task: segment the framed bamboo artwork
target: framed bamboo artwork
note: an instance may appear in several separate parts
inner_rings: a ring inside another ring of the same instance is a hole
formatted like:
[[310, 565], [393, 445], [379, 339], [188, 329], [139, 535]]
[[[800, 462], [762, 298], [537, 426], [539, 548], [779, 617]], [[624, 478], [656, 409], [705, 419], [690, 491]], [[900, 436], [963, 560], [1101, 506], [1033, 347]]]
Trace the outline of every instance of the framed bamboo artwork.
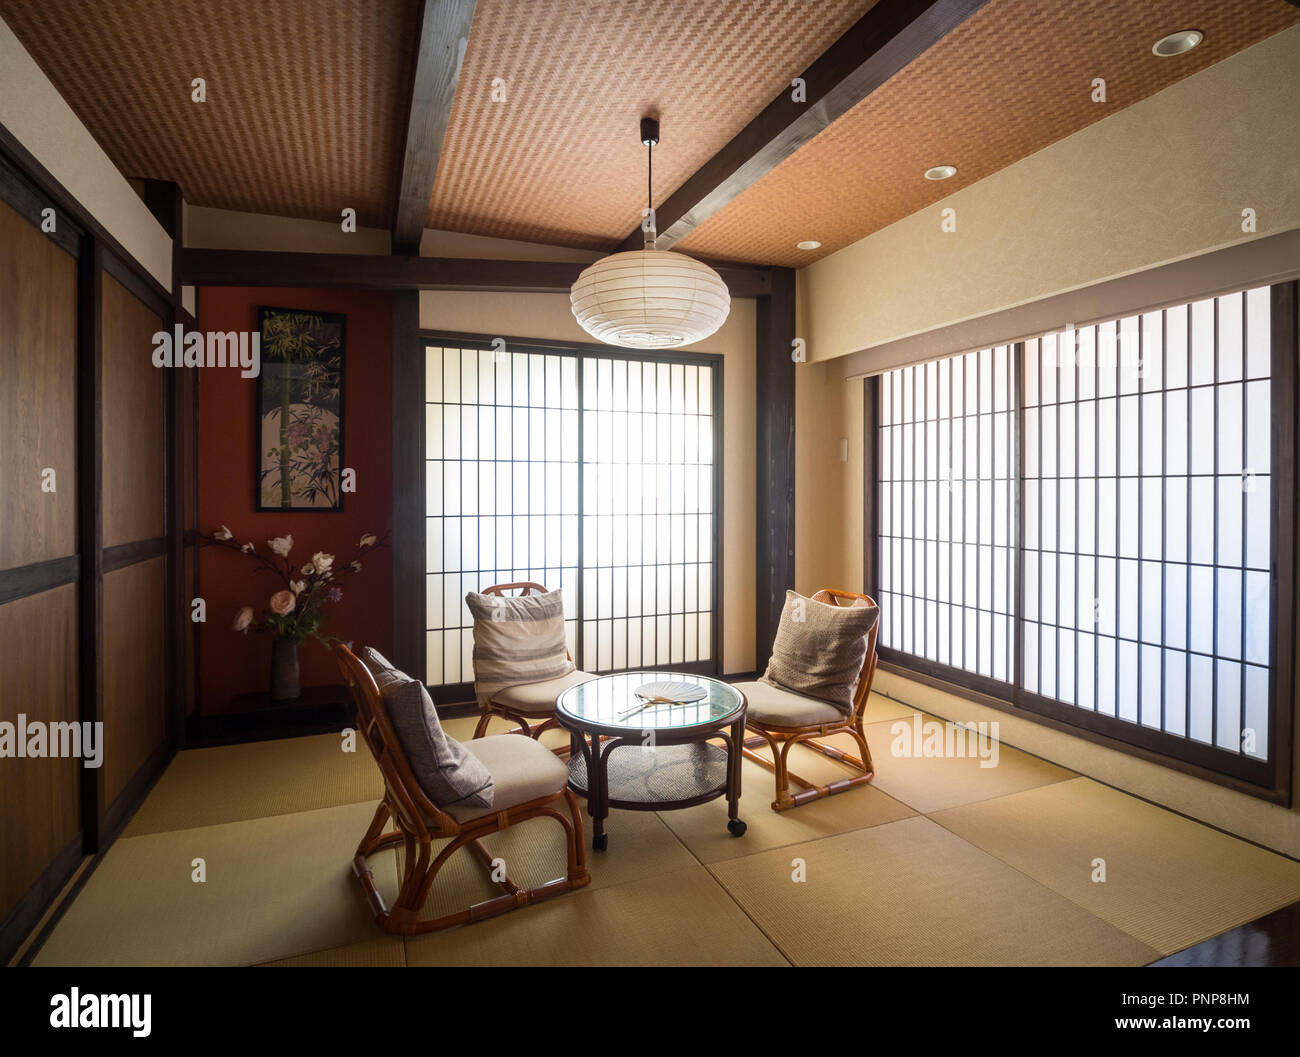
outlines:
[[255, 509], [259, 511], [293, 511], [338, 512], [342, 510], [344, 372], [346, 345], [346, 317], [336, 313], [258, 306], [258, 323], [261, 346], [261, 368], [257, 381], [255, 427]]

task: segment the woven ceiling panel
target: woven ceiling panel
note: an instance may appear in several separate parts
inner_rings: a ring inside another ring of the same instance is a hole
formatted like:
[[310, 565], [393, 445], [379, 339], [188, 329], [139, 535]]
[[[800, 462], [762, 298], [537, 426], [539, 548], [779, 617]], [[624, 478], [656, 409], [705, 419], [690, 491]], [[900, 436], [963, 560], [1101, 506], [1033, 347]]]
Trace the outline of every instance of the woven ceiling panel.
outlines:
[[[1300, 21], [1300, 11], [1285, 0], [995, 0], [682, 240], [676, 248], [705, 257], [800, 267], [868, 235], [1036, 151]], [[1170, 32], [1190, 28], [1203, 30], [1206, 41], [1186, 55], [1158, 59], [1151, 45]], [[940, 183], [922, 178], [924, 170], [936, 164], [956, 164], [958, 175]], [[1108, 103], [1094, 103], [1089, 93], [1094, 77], [1105, 78]], [[807, 238], [822, 242], [821, 250], [798, 252], [794, 244]]]
[[[654, 151], [654, 190], [657, 204], [714, 154], [873, 5], [871, 0], [488, 0], [479, 0], [428, 216], [429, 227], [601, 250], [623, 239], [639, 224], [646, 196], [646, 149], [639, 143], [638, 124], [643, 113], [659, 112], [662, 142]], [[505, 100], [493, 101], [493, 79], [504, 82]]]
[[[191, 204], [338, 222], [342, 208], [353, 207], [360, 225], [390, 226], [412, 68], [417, 0], [101, 0], [0, 0], [1, 15], [117, 166], [129, 177], [176, 180]], [[207, 102], [191, 102], [191, 80], [206, 79]]]

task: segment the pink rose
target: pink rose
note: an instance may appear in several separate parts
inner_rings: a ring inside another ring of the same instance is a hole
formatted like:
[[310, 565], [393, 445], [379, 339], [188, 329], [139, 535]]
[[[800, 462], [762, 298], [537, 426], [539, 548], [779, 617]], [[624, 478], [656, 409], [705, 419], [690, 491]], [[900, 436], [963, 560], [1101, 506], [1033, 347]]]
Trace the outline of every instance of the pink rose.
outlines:
[[283, 616], [293, 611], [296, 605], [295, 595], [290, 590], [281, 590], [271, 596], [269, 603], [271, 610], [278, 615]]

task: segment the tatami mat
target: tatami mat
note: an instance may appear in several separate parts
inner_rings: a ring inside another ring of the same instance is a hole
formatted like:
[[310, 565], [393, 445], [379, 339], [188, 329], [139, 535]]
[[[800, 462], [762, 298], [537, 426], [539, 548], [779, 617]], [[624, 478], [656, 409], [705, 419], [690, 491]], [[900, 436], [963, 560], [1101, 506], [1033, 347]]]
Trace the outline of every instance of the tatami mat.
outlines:
[[[1300, 899], [1300, 864], [1088, 779], [1080, 778], [935, 814], [934, 821], [1165, 954], [1173, 953]], [[1095, 881], [1096, 860], [1104, 860], [1105, 881]]]
[[[774, 774], [749, 760], [743, 761], [741, 815], [748, 829], [741, 838], [733, 838], [727, 830], [728, 808], [725, 798], [687, 809], [663, 813], [662, 820], [702, 863], [713, 863], [860, 828], [882, 824], [916, 814], [909, 806], [868, 785], [834, 797], [824, 798], [780, 814], [769, 808], [775, 792]], [[806, 755], [814, 765], [824, 758], [806, 749], [797, 758], [801, 765]], [[850, 773], [840, 768], [834, 778]]]
[[[378, 930], [350, 867], [356, 844], [374, 815], [375, 803], [359, 804], [121, 839], [115, 843], [34, 960], [37, 965], [125, 966], [130, 965], [248, 965], [377, 939]], [[397, 888], [396, 857], [387, 849], [370, 860], [381, 890], [390, 901]], [[206, 861], [206, 882], [192, 881], [193, 859]]]
[[594, 890], [585, 889], [469, 927], [406, 940], [408, 965], [539, 966], [646, 965], [703, 966], [786, 965], [785, 959], [702, 866], [695, 866], [647, 879]]
[[909, 718], [920, 710], [877, 693], [869, 693], [863, 716], [865, 725], [891, 720]]
[[[383, 789], [378, 770], [363, 744], [347, 754], [334, 734], [180, 753], [36, 956], [43, 965], [691, 965], [700, 964], [957, 965], [1143, 964], [1300, 899], [1300, 866], [1001, 744], [993, 768], [976, 758], [930, 757], [906, 751], [914, 710], [873, 694], [866, 714], [876, 776], [874, 783], [782, 813], [771, 812], [774, 776], [749, 760], [743, 763], [742, 838], [729, 835], [724, 798], [678, 812], [612, 812], [607, 852], [591, 851], [591, 823], [583, 805], [584, 847], [593, 881], [580, 891], [464, 928], [404, 940], [380, 931], [351, 872], [352, 857]], [[563, 830], [543, 817], [485, 839], [516, 883], [530, 887], [565, 874]], [[472, 855], [462, 851], [441, 872], [423, 914], [437, 917], [501, 894]], [[841, 765], [796, 745], [791, 769], [819, 784], [845, 775]], [[396, 892], [401, 852], [388, 848], [370, 861], [389, 904]], [[476, 716], [447, 721], [452, 736], [470, 739]], [[206, 859], [207, 883], [190, 880], [194, 858]], [[1093, 883], [1093, 859], [1106, 859], [1107, 881]], [[796, 858], [804, 862], [806, 881], [791, 880]], [[564, 732], [551, 732], [547, 745], [563, 745]], [[832, 743], [856, 752], [847, 736]]]
[[[698, 862], [654, 812], [613, 811], [606, 822], [610, 850], [598, 853], [592, 851], [590, 819], [585, 815], [585, 801], [583, 805], [584, 845], [593, 890], [696, 866]], [[566, 875], [566, 846], [560, 824], [550, 818], [533, 819], [483, 839], [491, 854], [501, 859], [511, 880], [526, 889]], [[423, 916], [431, 919], [501, 895], [501, 888], [491, 882], [483, 865], [466, 849], [455, 852], [438, 874]], [[400, 845], [396, 848], [399, 874], [403, 865], [403, 851]], [[434, 842], [435, 855], [447, 842]]]
[[[999, 797], [1075, 777], [1073, 772], [1003, 744], [998, 743], [996, 759], [981, 760], [978, 755], [952, 756], [924, 755], [925, 743], [922, 739], [918, 752], [913, 721], [896, 720], [871, 724], [864, 729], [876, 769], [872, 786], [924, 814], [976, 801]], [[947, 724], [930, 716], [922, 716], [922, 723]], [[851, 743], [837, 740], [832, 743], [849, 750]]]
[[178, 753], [123, 833], [126, 837], [219, 824], [376, 800], [383, 796], [383, 780], [369, 750], [359, 736], [355, 740], [355, 751], [344, 751], [341, 734], [322, 735], [193, 750]]
[[404, 940], [398, 936], [385, 934], [380, 937], [349, 945], [261, 963], [265, 967], [401, 967], [406, 966]]
[[[785, 955], [798, 965], [1141, 965], [1156, 957], [1152, 949], [929, 821], [916, 817], [714, 865], [713, 873]], [[802, 860], [806, 880], [795, 882], [796, 860]]]

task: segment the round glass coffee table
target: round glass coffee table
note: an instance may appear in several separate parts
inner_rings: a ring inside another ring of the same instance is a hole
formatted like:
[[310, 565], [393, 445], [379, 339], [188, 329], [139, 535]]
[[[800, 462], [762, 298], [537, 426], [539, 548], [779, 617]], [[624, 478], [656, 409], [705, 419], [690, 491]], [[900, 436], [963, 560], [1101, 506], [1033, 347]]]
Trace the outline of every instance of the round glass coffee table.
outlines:
[[[569, 787], [586, 798], [593, 827], [593, 849], [603, 852], [609, 843], [603, 826], [611, 808], [650, 811], [673, 810], [697, 805], [725, 795], [729, 806], [728, 832], [739, 838], [747, 828], [738, 816], [746, 706], [745, 695], [729, 684], [704, 676], [671, 672], [635, 671], [600, 677], [567, 689], [557, 699], [556, 716], [559, 724], [570, 732]], [[656, 682], [686, 683], [703, 689], [702, 699], [687, 703], [648, 701], [637, 696], [637, 689]]]

